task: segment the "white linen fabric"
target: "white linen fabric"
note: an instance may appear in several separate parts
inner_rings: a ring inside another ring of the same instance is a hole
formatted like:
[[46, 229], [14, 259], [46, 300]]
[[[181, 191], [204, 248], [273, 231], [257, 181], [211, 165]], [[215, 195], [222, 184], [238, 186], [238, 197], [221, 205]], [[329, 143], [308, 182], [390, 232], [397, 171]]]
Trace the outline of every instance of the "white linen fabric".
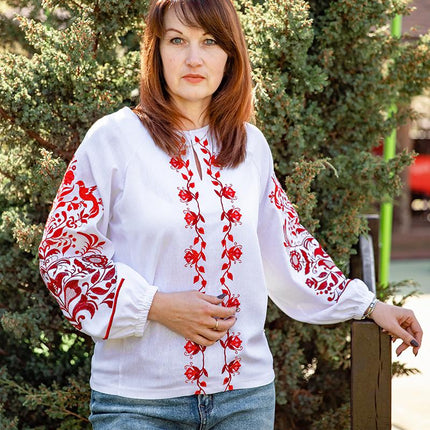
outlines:
[[[264, 326], [268, 294], [286, 314], [300, 321], [321, 324], [361, 318], [374, 296], [360, 280], [347, 280], [316, 241], [300, 224], [297, 214], [274, 176], [272, 156], [265, 138], [256, 127], [247, 124], [247, 153], [245, 161], [236, 168], [221, 168], [215, 163], [216, 146], [206, 127], [184, 132], [185, 148], [181, 156], [171, 158], [158, 147], [137, 117], [128, 107], [97, 121], [89, 131], [68, 168], [53, 205], [39, 250], [41, 275], [70, 323], [94, 339], [95, 349], [92, 361], [91, 387], [100, 392], [127, 397], [153, 399], [261, 386], [270, 383], [274, 377], [271, 354], [264, 333]], [[222, 306], [238, 306], [237, 322], [222, 340], [206, 348], [185, 339], [158, 323], [146, 319], [156, 290], [167, 293], [194, 289], [213, 295], [226, 294]], [[195, 158], [201, 166], [201, 178]]]

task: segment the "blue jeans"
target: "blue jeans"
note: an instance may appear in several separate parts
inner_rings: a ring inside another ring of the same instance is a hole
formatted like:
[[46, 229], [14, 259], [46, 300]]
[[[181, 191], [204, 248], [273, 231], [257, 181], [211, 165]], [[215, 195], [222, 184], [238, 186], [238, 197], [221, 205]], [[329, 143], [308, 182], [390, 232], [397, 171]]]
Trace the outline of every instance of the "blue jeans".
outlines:
[[94, 430], [234, 430], [240, 429], [253, 430], [272, 430], [274, 425], [275, 397], [274, 383], [260, 387], [248, 389], [241, 389], [208, 395], [196, 395], [154, 400], [147, 400], [128, 398], [92, 391], [90, 420]]

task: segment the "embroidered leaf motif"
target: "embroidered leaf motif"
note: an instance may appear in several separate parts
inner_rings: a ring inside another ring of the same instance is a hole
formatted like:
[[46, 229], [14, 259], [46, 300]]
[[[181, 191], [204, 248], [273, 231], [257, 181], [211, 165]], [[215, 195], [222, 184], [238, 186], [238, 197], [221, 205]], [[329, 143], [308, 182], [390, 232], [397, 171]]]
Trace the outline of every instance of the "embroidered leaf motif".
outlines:
[[272, 179], [273, 188], [269, 193], [268, 198], [282, 214], [284, 218], [283, 230], [284, 238], [283, 243], [290, 262], [293, 269], [298, 272], [303, 274], [305, 278], [305, 284], [318, 295], [325, 294], [328, 302], [337, 302], [345, 289], [349, 282], [340, 271], [336, 267], [331, 259], [316, 240], [306, 231], [300, 223], [297, 213], [283, 190], [276, 177], [273, 174]]
[[[83, 324], [94, 317], [95, 311], [104, 306], [112, 310], [116, 289], [116, 269], [114, 263], [103, 254], [104, 241], [96, 234], [88, 234], [78, 230], [100, 215], [103, 211], [103, 205], [96, 186], [92, 184], [88, 184], [76, 177], [77, 160], [73, 159], [66, 172], [56, 197], [46, 225], [43, 238], [39, 250], [42, 276], [51, 293], [57, 301], [63, 313], [70, 323], [79, 330], [83, 330]], [[73, 254], [67, 254], [70, 249], [74, 250]], [[78, 235], [80, 240], [75, 240]]]

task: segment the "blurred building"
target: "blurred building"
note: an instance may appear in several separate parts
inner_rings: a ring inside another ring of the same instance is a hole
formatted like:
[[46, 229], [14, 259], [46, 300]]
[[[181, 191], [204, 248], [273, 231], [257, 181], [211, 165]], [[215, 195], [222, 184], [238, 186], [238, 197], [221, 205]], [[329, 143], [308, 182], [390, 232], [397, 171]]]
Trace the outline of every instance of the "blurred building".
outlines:
[[[405, 171], [403, 177], [405, 185], [404, 190], [395, 207], [394, 213], [393, 238], [393, 258], [430, 258], [430, 87], [427, 92], [415, 98], [412, 103], [412, 107], [418, 114], [418, 118], [401, 127], [398, 131], [398, 148], [414, 150], [417, 154], [414, 164]], [[430, 31], [430, 0], [415, 0], [410, 3], [416, 9], [408, 16], [404, 16], [402, 23], [403, 36], [406, 40], [416, 39]]]

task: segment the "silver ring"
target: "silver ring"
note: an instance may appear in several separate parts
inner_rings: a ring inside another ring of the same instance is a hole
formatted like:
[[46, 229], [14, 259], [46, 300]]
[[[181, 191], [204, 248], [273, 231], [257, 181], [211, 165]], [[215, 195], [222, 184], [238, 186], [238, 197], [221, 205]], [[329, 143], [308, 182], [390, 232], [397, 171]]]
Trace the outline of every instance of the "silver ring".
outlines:
[[213, 328], [214, 331], [217, 331], [218, 329], [219, 321], [220, 320], [216, 319], [216, 323], [214, 327]]

